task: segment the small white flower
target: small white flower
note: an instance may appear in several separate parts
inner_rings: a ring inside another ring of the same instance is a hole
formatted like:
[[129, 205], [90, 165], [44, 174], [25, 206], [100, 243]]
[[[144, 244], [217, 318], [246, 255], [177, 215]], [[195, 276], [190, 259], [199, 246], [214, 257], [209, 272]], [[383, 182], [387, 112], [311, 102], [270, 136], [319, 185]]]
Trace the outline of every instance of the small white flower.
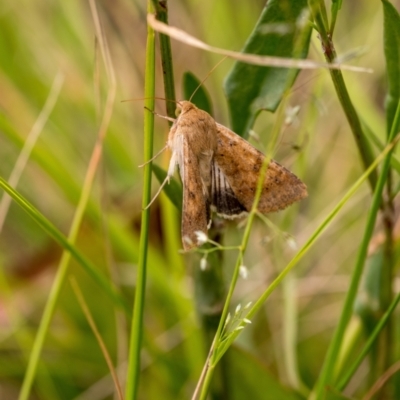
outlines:
[[248, 270], [246, 266], [242, 265], [239, 268], [239, 274], [243, 279], [247, 279], [248, 275]]
[[228, 313], [225, 323], [226, 324], [228, 324], [231, 319], [231, 315], [232, 314]]
[[296, 241], [293, 236], [287, 235], [286, 240], [288, 247], [292, 250], [297, 250], [298, 248], [297, 242]]
[[291, 107], [287, 107], [286, 112], [285, 124], [289, 125], [293, 123], [294, 120], [298, 114], [300, 109], [300, 106], [296, 105], [298, 106]]
[[200, 263], [200, 267], [201, 271], [205, 271], [207, 268], [207, 260], [204, 256], [202, 259], [201, 257]]
[[249, 133], [249, 136], [253, 138], [255, 141], [260, 142], [260, 138], [257, 132], [252, 129], [250, 129], [248, 133]]
[[240, 312], [241, 308], [241, 304], [238, 304], [235, 310], [235, 314], [238, 314]]
[[251, 324], [252, 322], [252, 321], [246, 318], [244, 318], [243, 321], [245, 324]]
[[237, 326], [239, 327], [235, 328], [235, 331], [239, 331], [244, 329], [244, 326]]
[[248, 302], [245, 306], [244, 309], [248, 309], [252, 304], [252, 302]]
[[203, 232], [199, 230], [200, 231], [195, 231], [195, 234], [197, 238], [197, 243], [199, 246], [207, 242], [208, 240], [208, 239], [207, 235]]

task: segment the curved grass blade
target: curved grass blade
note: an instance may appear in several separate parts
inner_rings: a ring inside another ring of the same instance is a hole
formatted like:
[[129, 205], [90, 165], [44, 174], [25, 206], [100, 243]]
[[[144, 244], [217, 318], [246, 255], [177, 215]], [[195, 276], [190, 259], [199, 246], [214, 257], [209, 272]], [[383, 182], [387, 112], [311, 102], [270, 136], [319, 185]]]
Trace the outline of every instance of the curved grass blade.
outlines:
[[74, 257], [75, 259], [94, 280], [115, 302], [119, 306], [129, 315], [131, 314], [130, 307], [126, 301], [126, 300], [109, 282], [105, 276], [98, 272], [98, 269], [78, 251], [74, 245], [70, 243], [66, 237], [46, 218], [30, 203], [21, 195], [16, 191], [0, 176], [0, 187], [6, 191], [22, 209], [58, 243]]

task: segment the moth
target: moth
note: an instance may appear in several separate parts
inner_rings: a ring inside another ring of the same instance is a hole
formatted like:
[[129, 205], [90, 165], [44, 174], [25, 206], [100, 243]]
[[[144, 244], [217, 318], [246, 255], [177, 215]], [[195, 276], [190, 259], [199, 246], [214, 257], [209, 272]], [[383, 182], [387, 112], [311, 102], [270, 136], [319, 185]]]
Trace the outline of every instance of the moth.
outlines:
[[[234, 218], [251, 210], [256, 192], [260, 170], [266, 157], [248, 142], [223, 125], [219, 124], [206, 112], [198, 108], [189, 101], [180, 101], [178, 105], [178, 117], [174, 121], [169, 133], [166, 147], [172, 152], [166, 179], [160, 189], [167, 183], [178, 165], [183, 187], [182, 221], [181, 225], [183, 248], [188, 250], [199, 245], [199, 232], [207, 233], [212, 209], [220, 216], [227, 218]], [[261, 196], [257, 208], [263, 214], [280, 210], [308, 196], [306, 185], [290, 171], [271, 159], [263, 182]]]

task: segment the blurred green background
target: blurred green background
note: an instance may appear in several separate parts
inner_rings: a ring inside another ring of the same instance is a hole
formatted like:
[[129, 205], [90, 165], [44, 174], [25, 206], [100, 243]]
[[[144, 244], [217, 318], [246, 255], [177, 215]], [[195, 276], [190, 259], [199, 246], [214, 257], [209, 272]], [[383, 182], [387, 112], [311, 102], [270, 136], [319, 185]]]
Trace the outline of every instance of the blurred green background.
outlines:
[[[24, 143], [44, 105], [56, 77], [62, 84], [51, 114], [45, 123], [16, 189], [64, 233], [68, 234], [105, 107], [105, 99], [109, 87], [96, 41], [92, 15], [87, 1], [56, 2], [47, 0], [7, 2], [0, 2], [0, 175], [9, 178]], [[280, 289], [276, 291], [253, 322], [239, 338], [231, 360], [231, 398], [275, 398], [283, 387], [293, 385], [287, 366], [285, 342], [288, 330], [296, 336], [299, 375], [306, 386], [313, 386], [340, 311], [370, 204], [370, 190], [366, 182]], [[96, 2], [118, 82], [111, 121], [104, 144], [103, 157], [79, 233], [76, 247], [118, 286], [132, 303], [140, 231], [142, 170], [137, 166], [143, 162], [143, 102], [144, 80], [146, 33], [146, 2], [120, 0]], [[297, 110], [284, 126], [274, 158], [297, 174], [308, 186], [309, 198], [285, 212], [270, 216], [274, 224], [289, 235], [279, 233], [257, 220], [244, 261], [250, 276], [239, 282], [233, 306], [254, 300], [295, 253], [288, 236], [301, 245], [363, 171], [352, 135], [326, 69], [301, 71], [289, 100], [288, 112]], [[140, 399], [189, 399], [206, 357], [207, 347], [196, 310], [192, 277], [199, 268], [198, 258], [178, 255], [180, 215], [163, 195], [151, 208], [151, 225]], [[31, 347], [63, 250], [18, 206], [11, 202], [0, 237], [0, 398], [17, 399]], [[114, 389], [106, 362], [67, 279], [44, 348], [32, 396], [36, 399], [112, 399]], [[350, 96], [364, 124], [384, 141], [385, 123], [386, 68], [383, 50], [383, 16], [381, 2], [344, 2], [338, 17], [334, 40], [338, 54], [350, 64], [372, 68], [374, 73], [344, 72]], [[266, 1], [189, 1], [169, 2], [169, 22], [214, 46], [240, 51]], [[77, 280], [123, 382], [127, 356], [129, 321], [114, 307], [110, 300], [74, 261], [69, 271]], [[221, 57], [172, 41], [177, 97], [181, 98], [182, 73], [189, 70], [202, 80]], [[227, 59], [209, 76], [205, 84], [211, 96], [215, 120], [229, 127], [229, 115], [221, 84], [234, 62]], [[252, 144], [264, 150], [276, 115], [262, 112], [253, 128], [261, 140]], [[356, 396], [373, 384], [364, 380], [369, 366], [365, 363], [348, 387], [347, 394]], [[169, 127], [163, 119], [156, 119], [154, 152], [164, 146]], [[227, 223], [224, 244], [238, 244], [242, 233], [241, 224]], [[308, 58], [324, 61], [319, 41], [314, 33]], [[227, 252], [224, 259], [224, 275], [229, 282], [236, 254]], [[158, 55], [156, 93], [163, 97], [162, 72]], [[359, 320], [354, 316], [351, 326], [358, 341], [362, 337]], [[177, 242], [167, 237], [165, 218], [170, 218]], [[164, 154], [157, 163], [166, 168], [169, 154]], [[159, 100], [155, 110], [164, 115], [164, 103]], [[373, 240], [379, 244], [380, 225]], [[400, 1], [391, 2], [400, 10]], [[399, 246], [399, 228], [395, 239]], [[159, 184], [154, 179], [154, 192]], [[398, 344], [393, 353], [399, 355]]]

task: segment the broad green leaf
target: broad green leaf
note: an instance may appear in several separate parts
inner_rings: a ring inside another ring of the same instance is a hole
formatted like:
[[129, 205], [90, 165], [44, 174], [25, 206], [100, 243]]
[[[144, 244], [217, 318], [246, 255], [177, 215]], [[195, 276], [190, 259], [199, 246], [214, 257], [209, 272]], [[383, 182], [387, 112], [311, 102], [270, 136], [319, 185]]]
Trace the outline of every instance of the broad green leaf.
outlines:
[[384, 50], [387, 67], [388, 91], [386, 101], [387, 123], [387, 132], [389, 133], [396, 110], [397, 104], [400, 98], [400, 19], [400, 15], [394, 6], [388, 0], [382, 0], [384, 15]]
[[[298, 70], [283, 68], [263, 67], [247, 64], [240, 62], [236, 62], [224, 83], [225, 92], [228, 100], [233, 130], [239, 135], [244, 136], [252, 126], [258, 113], [262, 110], [275, 111], [281, 100], [284, 91], [292, 85], [297, 75]], [[270, 0], [265, 7], [254, 29], [243, 48], [244, 53], [292, 58], [304, 58], [308, 52], [311, 29], [308, 23], [303, 23], [304, 16], [307, 11], [307, 0]]]
[[[171, 176], [170, 182], [165, 185], [163, 189], [166, 195], [177, 208], [180, 212], [182, 209], [182, 189], [181, 185], [177, 182], [178, 181]], [[162, 184], [167, 176], [167, 171], [166, 171], [157, 165], [153, 163], [152, 169], [158, 181]]]
[[186, 72], [183, 76], [183, 83], [184, 99], [189, 100], [190, 98], [192, 103], [193, 103], [199, 108], [207, 112], [212, 116], [212, 107], [210, 97], [208, 93], [204, 87], [195, 75], [190, 72]]
[[331, 24], [330, 31], [332, 35], [334, 29], [338, 13], [341, 8], [342, 4], [342, 0], [332, 0], [331, 9]]

